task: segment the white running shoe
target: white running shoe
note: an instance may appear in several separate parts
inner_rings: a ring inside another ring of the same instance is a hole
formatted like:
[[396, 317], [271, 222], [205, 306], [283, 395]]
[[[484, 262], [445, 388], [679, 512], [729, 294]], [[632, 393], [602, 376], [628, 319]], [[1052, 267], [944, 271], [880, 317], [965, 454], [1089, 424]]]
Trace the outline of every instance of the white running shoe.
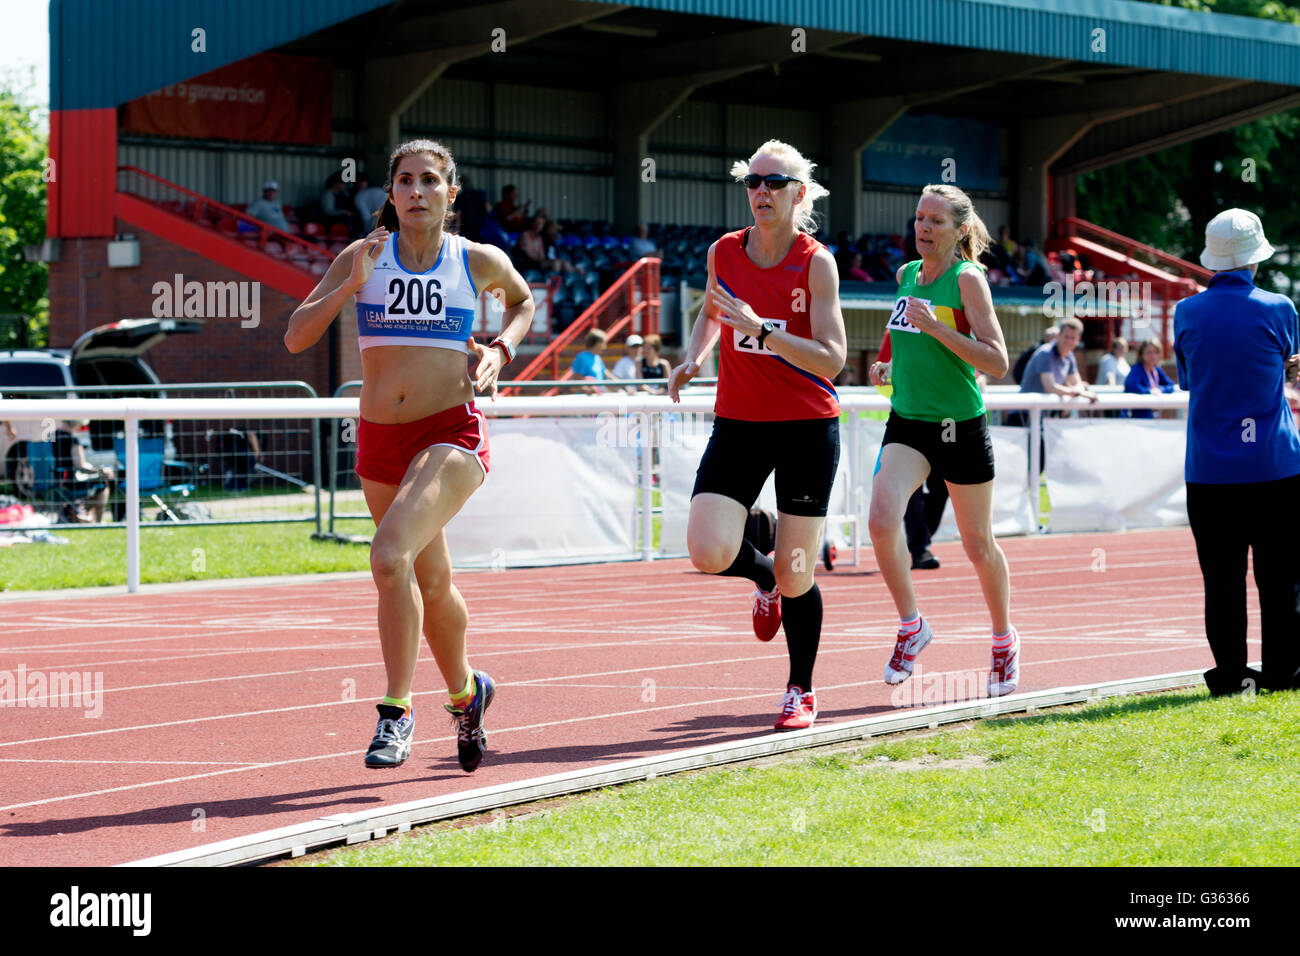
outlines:
[[1015, 691], [1018, 685], [1019, 675], [1019, 639], [1017, 634], [1015, 642], [1005, 651], [992, 651], [990, 669], [988, 680], [988, 697], [1005, 696]]
[[912, 675], [916, 657], [928, 644], [933, 636], [928, 622], [922, 617], [919, 630], [908, 638], [900, 630], [892, 657], [884, 668], [884, 681], [888, 684], [900, 684]]

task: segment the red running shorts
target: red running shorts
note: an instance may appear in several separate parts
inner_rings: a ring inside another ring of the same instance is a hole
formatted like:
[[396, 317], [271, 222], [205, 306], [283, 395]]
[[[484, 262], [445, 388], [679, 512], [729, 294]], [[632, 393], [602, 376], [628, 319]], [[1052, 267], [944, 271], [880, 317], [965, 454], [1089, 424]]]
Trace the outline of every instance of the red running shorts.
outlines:
[[399, 487], [410, 464], [420, 452], [431, 447], [446, 446], [463, 449], [476, 457], [486, 476], [489, 469], [490, 451], [485, 419], [473, 403], [465, 403], [412, 422], [392, 424], [375, 423], [361, 418], [358, 432], [358, 447], [355, 471], [362, 478]]

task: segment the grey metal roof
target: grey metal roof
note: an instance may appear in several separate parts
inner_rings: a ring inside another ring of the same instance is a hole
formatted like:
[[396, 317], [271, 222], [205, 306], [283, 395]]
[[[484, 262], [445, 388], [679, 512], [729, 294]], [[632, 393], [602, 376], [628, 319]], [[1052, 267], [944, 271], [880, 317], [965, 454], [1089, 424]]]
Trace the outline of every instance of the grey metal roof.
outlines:
[[[1270, 20], [1200, 12], [1130, 0], [591, 0], [668, 12], [712, 16], [938, 44], [1168, 71], [1237, 78], [1300, 86], [1300, 27]], [[1095, 29], [1104, 29], [1105, 52], [1093, 52]]]

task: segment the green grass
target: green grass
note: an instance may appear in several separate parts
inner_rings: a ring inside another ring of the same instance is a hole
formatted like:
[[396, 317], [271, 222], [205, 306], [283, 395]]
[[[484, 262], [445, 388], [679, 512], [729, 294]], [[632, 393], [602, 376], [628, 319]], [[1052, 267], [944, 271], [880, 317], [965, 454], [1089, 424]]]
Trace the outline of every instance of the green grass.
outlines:
[[477, 865], [1162, 865], [1294, 865], [1300, 854], [1300, 767], [1293, 758], [1300, 746], [1300, 694], [1211, 699], [1201, 690], [1099, 704], [1027, 718], [994, 720], [856, 749], [802, 756], [769, 764], [696, 772], [603, 791], [485, 826], [440, 826], [375, 844], [308, 858], [294, 865]]
[[[369, 569], [369, 550], [366, 546], [313, 540], [314, 522], [276, 524], [169, 527], [141, 524], [141, 581], [145, 583]], [[70, 542], [66, 545], [24, 544], [0, 549], [0, 590], [34, 590], [126, 584], [126, 529], [88, 529], [59, 525], [47, 529]], [[371, 536], [375, 527], [369, 519], [336, 521], [335, 529], [343, 533]]]

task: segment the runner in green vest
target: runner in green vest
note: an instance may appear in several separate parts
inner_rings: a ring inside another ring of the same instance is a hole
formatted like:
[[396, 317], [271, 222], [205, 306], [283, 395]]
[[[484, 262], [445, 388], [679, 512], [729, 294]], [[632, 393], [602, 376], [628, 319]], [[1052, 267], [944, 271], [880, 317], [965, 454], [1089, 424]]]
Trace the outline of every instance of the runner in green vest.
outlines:
[[979, 259], [991, 238], [966, 193], [952, 185], [925, 186], [916, 209], [916, 245], [921, 258], [898, 269], [899, 292], [887, 327], [892, 347], [892, 362], [874, 364], [870, 371], [872, 384], [892, 383], [892, 405], [873, 482], [868, 528], [879, 567], [899, 612], [901, 622], [894, 652], [883, 673], [886, 684], [899, 684], [912, 675], [916, 657], [932, 638], [930, 625], [918, 612], [902, 524], [908, 500], [927, 477], [946, 481], [965, 551], [975, 567], [992, 620], [993, 634], [988, 696], [1008, 695], [1018, 687], [1019, 643], [1009, 617], [1009, 575], [1005, 557], [994, 536], [992, 524], [994, 461], [983, 400], [975, 378], [977, 370], [996, 380], [1008, 371], [1008, 355]]

